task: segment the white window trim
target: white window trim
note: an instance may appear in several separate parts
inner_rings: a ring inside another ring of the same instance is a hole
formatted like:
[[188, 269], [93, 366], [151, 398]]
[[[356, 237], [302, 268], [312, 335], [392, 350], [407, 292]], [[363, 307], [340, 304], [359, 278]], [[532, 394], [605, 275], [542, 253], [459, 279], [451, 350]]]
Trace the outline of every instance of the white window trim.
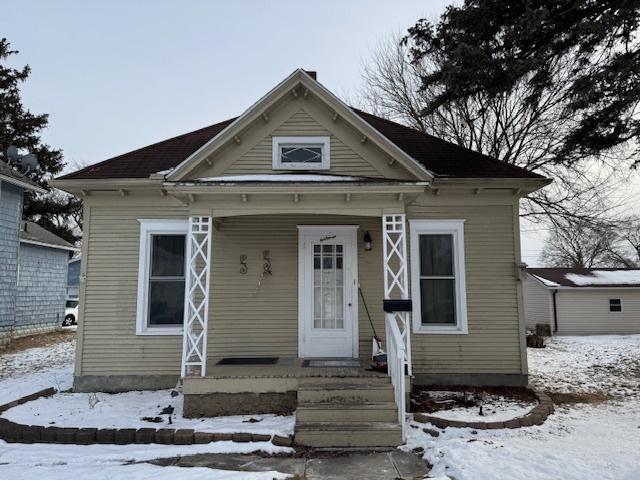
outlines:
[[[608, 305], [609, 313], [615, 313], [613, 314], [623, 313], [624, 309], [623, 303], [623, 299], [621, 298], [609, 298], [608, 301]], [[620, 309], [619, 311], [611, 310], [611, 300], [619, 300], [620, 302]]]
[[[272, 136], [272, 166], [273, 170], [330, 170], [330, 136]], [[281, 162], [280, 147], [283, 145], [320, 145], [322, 148], [322, 160], [320, 164], [315, 164], [311, 165], [307, 163], [290, 163], [282, 166]]]
[[[171, 326], [149, 326], [147, 323], [147, 316], [149, 288], [149, 269], [151, 249], [151, 234], [174, 234], [179, 233], [188, 235], [188, 219], [138, 219], [140, 226], [140, 235], [137, 300], [136, 327], [136, 335], [146, 335], [150, 336], [165, 335], [183, 335], [183, 327]], [[186, 251], [185, 253], [185, 278], [187, 274]]]
[[[411, 287], [413, 302], [413, 332], [417, 334], [468, 334], [465, 267], [464, 240], [464, 220], [410, 220], [411, 266]], [[456, 326], [436, 325], [422, 325], [421, 319], [420, 270], [419, 234], [449, 234], [453, 236], [456, 307]]]

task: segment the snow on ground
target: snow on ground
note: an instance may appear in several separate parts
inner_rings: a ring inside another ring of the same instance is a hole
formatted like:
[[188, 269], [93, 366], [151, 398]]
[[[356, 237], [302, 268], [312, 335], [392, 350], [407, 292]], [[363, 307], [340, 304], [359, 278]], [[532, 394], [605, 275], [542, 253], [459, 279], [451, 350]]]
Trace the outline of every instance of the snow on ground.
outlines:
[[640, 444], [640, 402], [634, 399], [623, 403], [610, 403], [602, 405], [583, 405], [570, 408], [561, 408], [541, 426], [528, 428], [478, 431], [474, 435], [470, 429], [445, 429], [436, 439], [419, 429], [409, 428], [407, 446], [402, 448], [412, 449], [419, 446], [425, 449], [424, 459], [433, 465], [429, 477], [449, 478], [455, 480], [510, 480], [524, 478], [528, 480], [637, 480], [640, 476], [640, 458], [636, 447]]
[[[551, 338], [546, 349], [529, 349], [529, 367], [532, 382], [542, 389], [551, 393], [605, 393], [615, 397], [611, 401], [594, 404], [560, 405], [543, 425], [518, 429], [478, 430], [451, 428], [440, 430], [437, 438], [421, 430], [425, 426], [415, 422], [408, 429], [408, 442], [404, 449], [410, 450], [418, 447], [424, 449], [424, 458], [433, 465], [429, 478], [460, 480], [510, 480], [525, 477], [529, 480], [633, 480], [640, 478], [640, 457], [636, 446], [640, 444], [640, 394], [637, 387], [640, 377], [640, 335], [627, 336], [573, 337]], [[438, 429], [428, 424], [430, 431]]]
[[528, 356], [530, 384], [549, 392], [570, 393], [604, 393], [616, 397], [635, 396], [640, 395], [640, 335], [630, 335], [626, 336], [608, 335], [610, 336], [554, 337], [549, 339], [544, 349], [528, 349]]
[[145, 417], [157, 417], [162, 409], [170, 405], [175, 408], [171, 428], [189, 428], [204, 432], [273, 434], [287, 436], [293, 434], [295, 422], [295, 415], [284, 416], [270, 415], [233, 416], [201, 419], [188, 419], [182, 417], [183, 405], [183, 395], [172, 397], [170, 389], [160, 391], [137, 391], [115, 394], [62, 393], [48, 398], [42, 398], [8, 410], [3, 416], [15, 422], [46, 426], [53, 424], [60, 427], [123, 428], [168, 427], [168, 415], [161, 415], [162, 423], [152, 423], [141, 419]]
[[75, 339], [70, 339], [45, 347], [32, 348], [14, 353], [0, 354], [0, 404], [4, 404], [42, 389], [53, 387], [60, 391], [68, 390], [72, 385], [75, 350]]
[[[431, 416], [451, 420], [471, 422], [495, 422], [509, 420], [527, 414], [538, 402], [528, 402], [511, 399], [496, 395], [487, 395], [479, 402], [482, 406], [482, 414], [481, 416], [479, 406], [466, 407], [460, 406], [449, 409], [436, 411], [430, 414]], [[444, 392], [432, 392], [435, 393], [446, 393]]]
[[[124, 478], [131, 480], [153, 480], [166, 478], [173, 480], [264, 480], [288, 478], [277, 472], [248, 473], [202, 468], [161, 467], [142, 462], [157, 458], [204, 453], [290, 453], [293, 449], [275, 446], [269, 442], [254, 442], [248, 443], [218, 442], [202, 445], [179, 446], [175, 445], [72, 445], [7, 443], [0, 440], [0, 478], [15, 480], [42, 478], [49, 480], [66, 480], [70, 478], [84, 478], [94, 480], [108, 480]], [[72, 386], [75, 341], [68, 340], [50, 346], [33, 348], [13, 353], [0, 354], [0, 404], [51, 386], [63, 391]], [[259, 433], [266, 428], [290, 428], [284, 424], [292, 421], [290, 416], [276, 420], [268, 419], [258, 423], [243, 423], [236, 417], [221, 417], [216, 425], [216, 431], [222, 432], [232, 424], [240, 428], [240, 423], [248, 431]], [[112, 403], [105, 400], [98, 403], [95, 408], [104, 408]], [[67, 394], [53, 396], [52, 405]], [[131, 398], [141, 395], [152, 392], [131, 392]], [[104, 395], [108, 397], [120, 398], [120, 395]], [[167, 396], [167, 391], [155, 394]], [[120, 402], [121, 408], [128, 402]], [[144, 426], [155, 426], [146, 422]]]
[[288, 478], [277, 472], [252, 473], [200, 468], [161, 467], [145, 463], [135, 463], [154, 459], [202, 453], [251, 453], [259, 450], [270, 453], [282, 453], [291, 452], [290, 448], [278, 447], [266, 442], [250, 443], [217, 442], [204, 445], [179, 446], [167, 445], [98, 445], [14, 444], [8, 444], [0, 441], [0, 478], [15, 480], [42, 478], [49, 480], [67, 480], [71, 478], [84, 478], [94, 480], [107, 480], [118, 479], [137, 480], [166, 479], [179, 480], [267, 480]]

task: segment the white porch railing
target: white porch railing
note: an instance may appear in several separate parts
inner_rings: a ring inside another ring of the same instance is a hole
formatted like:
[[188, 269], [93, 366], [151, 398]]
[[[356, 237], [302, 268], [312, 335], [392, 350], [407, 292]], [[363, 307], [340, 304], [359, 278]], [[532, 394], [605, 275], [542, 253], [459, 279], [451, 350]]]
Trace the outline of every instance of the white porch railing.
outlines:
[[[403, 441], [406, 439], [405, 422], [406, 406], [405, 375], [412, 375], [411, 348], [411, 316], [409, 311], [387, 311], [385, 321], [388, 373], [391, 378], [395, 394], [395, 400], [398, 411], [398, 420], [402, 428]], [[408, 269], [406, 239], [406, 216], [402, 214], [382, 215], [383, 234], [384, 280], [384, 300], [390, 300], [396, 299], [409, 301]]]
[[398, 421], [402, 429], [402, 440], [406, 441], [406, 427], [405, 423], [406, 409], [406, 387], [405, 383], [406, 379], [405, 375], [408, 362], [407, 355], [401, 333], [393, 315], [387, 315], [385, 324], [386, 328], [387, 363], [388, 373], [391, 378], [394, 389], [394, 396], [398, 412]]
[[187, 271], [185, 285], [184, 323], [181, 373], [183, 377], [199, 367], [200, 376], [205, 376], [206, 366], [209, 297], [210, 275], [212, 232], [212, 217], [197, 217], [189, 217], [189, 223], [186, 246]]

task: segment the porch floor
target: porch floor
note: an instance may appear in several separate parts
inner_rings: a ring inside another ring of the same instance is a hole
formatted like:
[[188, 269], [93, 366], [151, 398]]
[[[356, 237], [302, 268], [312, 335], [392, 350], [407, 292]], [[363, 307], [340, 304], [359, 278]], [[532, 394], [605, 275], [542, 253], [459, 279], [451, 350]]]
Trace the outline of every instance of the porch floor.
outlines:
[[[294, 378], [317, 377], [386, 377], [386, 374], [369, 369], [369, 359], [313, 358], [309, 359], [294, 357], [280, 357], [275, 364], [265, 364], [221, 365], [217, 364], [224, 357], [209, 357], [207, 361], [206, 374], [204, 378], [216, 379], [231, 378]], [[359, 361], [360, 365], [356, 367], [343, 367], [325, 366], [317, 367], [304, 365], [306, 360], [347, 361]], [[188, 375], [187, 378], [203, 378], [199, 376]]]

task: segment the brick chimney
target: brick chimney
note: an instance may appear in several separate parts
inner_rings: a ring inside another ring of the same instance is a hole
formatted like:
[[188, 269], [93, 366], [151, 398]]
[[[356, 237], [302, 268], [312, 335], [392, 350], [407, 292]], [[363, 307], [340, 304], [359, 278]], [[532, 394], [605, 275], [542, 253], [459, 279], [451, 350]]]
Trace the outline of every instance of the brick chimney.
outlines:
[[317, 73], [318, 72], [314, 71], [305, 70], [305, 74], [306, 73], [312, 78], [315, 80], [317, 80]]

